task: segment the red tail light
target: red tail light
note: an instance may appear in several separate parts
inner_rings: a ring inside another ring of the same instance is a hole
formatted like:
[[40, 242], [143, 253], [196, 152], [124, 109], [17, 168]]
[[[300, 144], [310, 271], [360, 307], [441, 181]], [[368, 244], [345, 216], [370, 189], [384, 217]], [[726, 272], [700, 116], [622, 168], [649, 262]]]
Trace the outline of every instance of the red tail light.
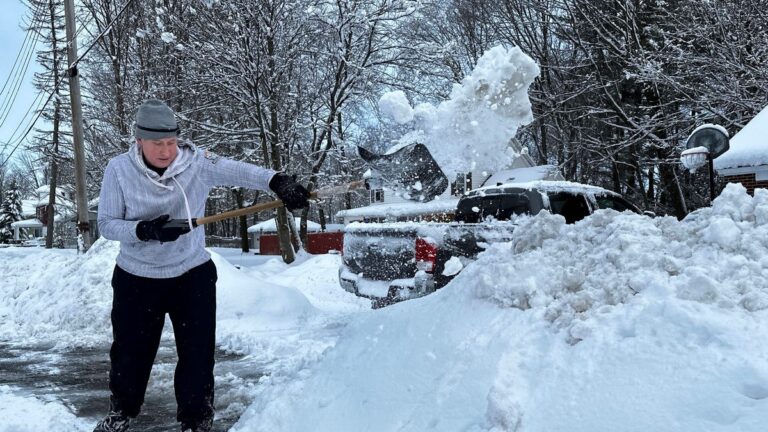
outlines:
[[418, 237], [415, 244], [415, 258], [417, 269], [430, 273], [434, 270], [437, 252], [438, 250], [437, 245], [430, 239]]

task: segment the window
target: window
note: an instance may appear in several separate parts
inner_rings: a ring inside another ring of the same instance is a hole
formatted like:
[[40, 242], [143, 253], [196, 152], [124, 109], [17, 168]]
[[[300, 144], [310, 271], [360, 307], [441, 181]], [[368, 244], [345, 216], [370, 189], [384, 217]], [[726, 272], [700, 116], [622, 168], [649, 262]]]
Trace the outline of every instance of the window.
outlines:
[[514, 215], [529, 214], [531, 210], [531, 206], [529, 198], [523, 193], [506, 194], [468, 197], [461, 199], [457, 207], [456, 222], [477, 223], [490, 219], [502, 221], [511, 219]]
[[460, 196], [466, 194], [466, 192], [473, 188], [472, 183], [472, 173], [471, 172], [467, 173], [458, 173], [455, 180], [451, 185], [451, 195], [456, 196]]
[[621, 212], [628, 210], [636, 212], [635, 207], [625, 200], [623, 198], [609, 195], [599, 195], [595, 196], [596, 204], [599, 209], [612, 209]]
[[584, 196], [566, 192], [559, 192], [557, 193], [549, 194], [550, 207], [550, 211], [555, 214], [561, 214], [569, 225], [584, 218], [590, 214], [589, 206]]
[[371, 203], [382, 202], [384, 201], [384, 190], [382, 189], [373, 189], [370, 191], [370, 195]]

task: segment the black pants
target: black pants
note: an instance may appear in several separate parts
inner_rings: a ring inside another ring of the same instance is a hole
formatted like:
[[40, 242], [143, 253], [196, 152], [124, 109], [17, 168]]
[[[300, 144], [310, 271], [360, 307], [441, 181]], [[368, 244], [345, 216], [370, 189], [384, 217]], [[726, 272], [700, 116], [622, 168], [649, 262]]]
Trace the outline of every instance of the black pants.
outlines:
[[110, 378], [111, 408], [130, 417], [138, 416], [143, 401], [152, 366], [158, 349], [166, 313], [170, 316], [175, 336], [178, 359], [174, 379], [175, 393], [178, 407], [177, 419], [186, 425], [194, 425], [213, 416], [214, 381], [213, 376], [215, 343], [216, 289], [217, 273], [214, 263], [210, 260], [178, 277], [166, 279], [145, 278], [131, 274], [116, 266], [113, 275], [112, 283], [114, 294], [111, 317], [113, 328], [113, 342], [110, 353], [111, 363]]

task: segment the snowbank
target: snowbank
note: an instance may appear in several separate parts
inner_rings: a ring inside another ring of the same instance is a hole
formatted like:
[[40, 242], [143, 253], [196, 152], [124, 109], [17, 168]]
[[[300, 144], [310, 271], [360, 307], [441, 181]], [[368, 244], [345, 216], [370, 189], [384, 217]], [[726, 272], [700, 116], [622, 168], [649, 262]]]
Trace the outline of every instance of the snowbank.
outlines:
[[437, 107], [424, 103], [412, 108], [403, 92], [397, 91], [384, 94], [379, 101], [380, 110], [400, 124], [413, 121], [413, 130], [399, 140], [400, 145], [419, 141], [426, 145], [437, 162], [449, 178], [453, 178], [457, 172], [466, 172], [479, 167], [491, 173], [507, 168], [518, 155], [519, 149], [510, 148], [510, 141], [514, 136], [519, 126], [530, 123], [533, 119], [528, 93], [528, 89], [540, 72], [535, 62], [517, 47], [507, 49], [502, 46], [495, 46], [483, 54], [470, 74], [453, 87], [449, 99], [441, 103]]
[[[0, 339], [22, 341], [27, 344], [40, 343], [56, 343], [58, 348], [67, 348], [103, 344], [111, 342], [111, 327], [110, 316], [112, 297], [111, 279], [116, 257], [119, 251], [119, 243], [99, 238], [86, 255], [78, 256], [73, 250], [36, 250], [13, 248], [1, 250], [0, 271], [3, 275], [3, 282], [0, 286]], [[261, 334], [282, 331], [294, 331], [314, 317], [317, 311], [302, 293], [294, 288], [276, 285], [264, 279], [256, 279], [235, 267], [216, 253], [212, 253], [219, 277], [217, 284], [217, 336], [219, 344], [234, 351], [248, 352], [259, 344]], [[166, 326], [165, 333], [171, 334], [171, 326]]]
[[52, 431], [88, 431], [92, 429], [92, 423], [78, 418], [68, 409], [58, 401], [47, 401], [32, 397], [21, 396], [14, 393], [14, 389], [7, 386], [0, 386], [0, 432], [29, 432]]
[[62, 346], [89, 346], [106, 342], [111, 336], [110, 312], [112, 295], [110, 283], [118, 248], [116, 243], [100, 240], [95, 243], [86, 255], [78, 256], [74, 250], [34, 250], [11, 248], [3, 250], [0, 262], [0, 274], [4, 275], [0, 289], [0, 340], [22, 340], [27, 343], [52, 342]]
[[534, 431], [557, 430], [580, 431], [762, 431], [768, 419], [768, 288], [768, 192], [760, 190], [751, 198], [741, 186], [729, 185], [712, 207], [698, 211], [682, 222], [604, 210], [574, 225], [566, 225], [562, 217], [543, 213], [522, 222], [512, 242], [496, 245], [468, 267], [449, 285], [433, 295], [353, 317], [334, 347], [318, 363], [289, 381], [265, 382], [260, 395], [232, 431], [388, 431]]

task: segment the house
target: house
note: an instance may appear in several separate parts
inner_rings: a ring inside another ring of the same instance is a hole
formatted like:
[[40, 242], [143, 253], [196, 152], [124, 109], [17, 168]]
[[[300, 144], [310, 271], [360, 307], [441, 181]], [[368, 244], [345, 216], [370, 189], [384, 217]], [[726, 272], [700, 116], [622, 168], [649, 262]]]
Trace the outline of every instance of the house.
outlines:
[[[45, 237], [47, 233], [49, 193], [51, 186], [45, 185], [36, 189], [32, 195], [22, 200], [22, 220], [12, 223], [13, 235], [13, 240], [30, 239]], [[75, 246], [76, 218], [75, 190], [73, 186], [64, 184], [56, 188], [54, 219], [54, 229], [63, 232], [65, 237], [71, 240], [64, 246]], [[98, 236], [98, 229], [96, 218], [98, 200], [94, 200], [89, 205], [89, 220], [94, 240]]]
[[[275, 217], [255, 224], [248, 227], [247, 230], [251, 246], [256, 248], [259, 244], [260, 238], [263, 234], [269, 235], [275, 235], [277, 231], [277, 223]], [[320, 224], [310, 220], [307, 220], [307, 232], [320, 232], [321, 228]], [[294, 220], [296, 228], [299, 229], [300, 221], [300, 217], [295, 217]]]
[[[343, 244], [343, 226], [336, 224], [327, 224], [324, 231], [319, 223], [307, 220], [307, 238], [308, 244], [304, 245], [306, 251], [313, 254], [323, 254], [333, 250], [341, 251]], [[260, 255], [280, 255], [280, 250], [277, 234], [277, 220], [273, 218], [248, 227], [249, 238], [251, 246], [258, 249]], [[296, 217], [294, 220], [296, 228], [299, 230], [300, 218]]]
[[768, 106], [759, 113], [742, 129], [730, 139], [730, 149], [718, 157], [713, 162], [714, 168], [725, 183], [741, 183], [751, 195], [756, 188], [768, 188]]

